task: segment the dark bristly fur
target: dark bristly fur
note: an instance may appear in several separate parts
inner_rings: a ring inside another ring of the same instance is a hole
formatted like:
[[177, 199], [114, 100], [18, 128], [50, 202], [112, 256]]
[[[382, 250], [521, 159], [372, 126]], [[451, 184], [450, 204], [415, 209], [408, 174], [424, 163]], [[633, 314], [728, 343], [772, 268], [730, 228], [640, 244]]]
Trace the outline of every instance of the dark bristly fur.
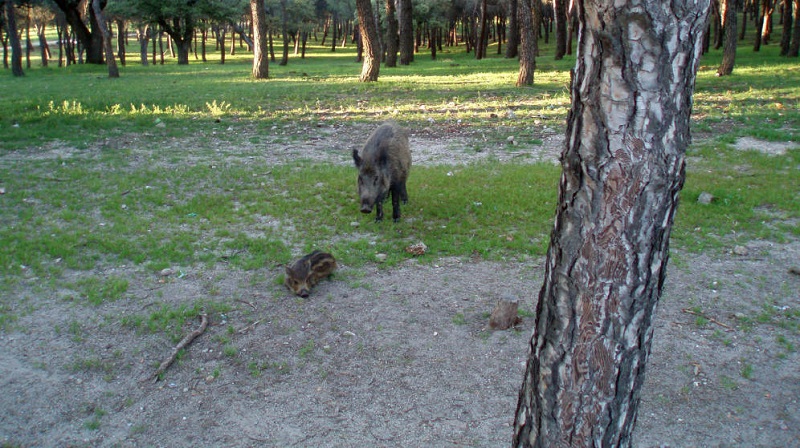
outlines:
[[330, 275], [337, 268], [336, 259], [330, 254], [319, 251], [315, 251], [298, 260], [290, 266], [285, 266], [286, 276], [284, 283], [289, 290], [304, 298], [309, 296], [311, 288], [315, 286], [320, 280]]
[[376, 207], [376, 221], [381, 221], [383, 217], [383, 202], [387, 196], [391, 194], [393, 211], [392, 216], [395, 222], [399, 221], [401, 215], [400, 208], [400, 201], [407, 204], [408, 198], [406, 183], [411, 165], [411, 157], [408, 140], [407, 132], [395, 123], [389, 121], [379, 126], [369, 137], [361, 150], [353, 150], [354, 165], [359, 169], [358, 184], [358, 190], [362, 213], [369, 213]]

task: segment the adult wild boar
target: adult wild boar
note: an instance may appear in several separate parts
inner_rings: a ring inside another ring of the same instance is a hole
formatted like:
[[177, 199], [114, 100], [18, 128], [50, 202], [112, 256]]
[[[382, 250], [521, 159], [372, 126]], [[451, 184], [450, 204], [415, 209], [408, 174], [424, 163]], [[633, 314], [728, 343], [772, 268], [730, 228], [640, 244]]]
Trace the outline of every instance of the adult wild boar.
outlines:
[[376, 221], [381, 221], [383, 217], [382, 205], [387, 195], [391, 194], [393, 211], [392, 215], [394, 222], [399, 221], [401, 215], [400, 208], [400, 200], [407, 204], [408, 198], [406, 184], [411, 164], [411, 157], [407, 132], [395, 123], [387, 122], [379, 126], [369, 137], [361, 150], [353, 149], [353, 156], [355, 166], [359, 169], [358, 182], [358, 191], [362, 213], [371, 213], [372, 209], [376, 207]]

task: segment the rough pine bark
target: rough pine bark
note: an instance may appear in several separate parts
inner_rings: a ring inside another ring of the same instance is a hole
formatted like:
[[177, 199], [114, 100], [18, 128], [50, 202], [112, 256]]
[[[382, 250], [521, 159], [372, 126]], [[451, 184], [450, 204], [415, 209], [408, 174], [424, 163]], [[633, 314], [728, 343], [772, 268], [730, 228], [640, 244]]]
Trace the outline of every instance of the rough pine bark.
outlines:
[[571, 91], [571, 108], [567, 122], [567, 140], [561, 158], [562, 170], [558, 206], [547, 257], [544, 284], [540, 292], [535, 326], [515, 420], [514, 446], [548, 447], [630, 446], [653, 333], [654, 314], [665, 279], [670, 232], [683, 182], [694, 86], [709, 9], [709, 0], [621, 0], [614, 2], [576, 1], [579, 24], [577, 55]]
[[736, 0], [720, 0], [720, 11], [722, 19], [723, 39], [723, 58], [720, 66], [717, 72], [717, 76], [726, 76], [732, 74], [734, 68], [737, 43], [737, 25]]
[[267, 79], [269, 76], [269, 62], [267, 34], [268, 35], [266, 9], [263, 0], [250, 0], [250, 5], [253, 29], [253, 52], [254, 58], [253, 62], [252, 75], [254, 79]]
[[359, 78], [360, 82], [373, 82], [378, 80], [381, 57], [381, 51], [378, 34], [377, 26], [372, 7], [371, 0], [356, 0], [356, 4], [361, 34], [361, 38], [364, 48], [364, 54], [361, 74]]

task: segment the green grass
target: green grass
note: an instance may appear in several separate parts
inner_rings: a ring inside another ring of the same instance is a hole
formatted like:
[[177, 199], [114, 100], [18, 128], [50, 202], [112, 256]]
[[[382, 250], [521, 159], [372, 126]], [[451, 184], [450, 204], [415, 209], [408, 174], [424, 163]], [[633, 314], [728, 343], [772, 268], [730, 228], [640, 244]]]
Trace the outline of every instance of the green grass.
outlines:
[[[359, 71], [352, 46], [334, 52], [312, 45], [305, 60], [293, 57], [285, 68], [272, 64], [269, 80], [250, 80], [250, 60], [243, 50], [224, 65], [191, 61], [190, 65], [122, 66], [120, 80], [106, 79], [105, 67], [84, 65], [28, 69], [24, 78], [0, 77], [0, 185], [4, 190], [0, 203], [0, 329], [15, 325], [22, 311], [10, 292], [25, 277], [60, 279], [66, 271], [90, 271], [102, 265], [141, 265], [155, 273], [166, 267], [227, 264], [236, 269], [253, 270], [289, 263], [293, 253], [319, 248], [333, 252], [345, 265], [356, 267], [373, 262], [376, 254], [387, 254], [383, 266], [390, 267], [410, 257], [403, 248], [422, 240], [429, 248], [421, 263], [447, 256], [465, 257], [475, 254], [490, 260], [522, 259], [545, 254], [556, 206], [559, 168], [551, 165], [487, 162], [462, 166], [413, 167], [409, 183], [410, 201], [399, 224], [373, 222], [373, 218], [356, 213], [354, 168], [298, 161], [284, 166], [262, 166], [247, 162], [258, 154], [260, 144], [304, 142], [310, 129], [393, 118], [413, 129], [441, 130], [456, 125], [476, 135], [473, 151], [506, 145], [506, 136], [514, 134], [521, 145], [539, 145], [537, 137], [544, 126], [563, 133], [569, 105], [569, 74], [575, 56], [554, 62], [551, 43], [542, 47], [533, 88], [513, 87], [519, 63], [493, 54], [478, 62], [461, 47], [440, 52], [435, 62], [423, 51], [410, 67], [382, 68], [379, 83], [357, 83]], [[703, 58], [694, 96], [693, 130], [696, 138], [688, 153], [687, 177], [672, 236], [673, 246], [692, 251], [719, 251], [756, 238], [779, 242], [800, 235], [799, 149], [777, 156], [734, 150], [730, 145], [744, 135], [774, 142], [800, 141], [800, 62], [777, 56], [777, 45], [765, 46], [759, 54], [742, 45], [733, 77], [714, 77], [721, 53], [713, 50]], [[124, 318], [124, 323], [132, 328], [166, 332], [174, 339], [202, 305], [197, 303]], [[83, 301], [95, 307], [125, 297], [129, 286], [124, 278], [88, 276], [69, 285]], [[797, 315], [779, 319], [765, 313], [747, 323], [776, 320], [797, 334]], [[706, 206], [696, 202], [702, 191], [712, 193], [716, 200]], [[152, 149], [152, 154], [143, 157], [141, 147]]]

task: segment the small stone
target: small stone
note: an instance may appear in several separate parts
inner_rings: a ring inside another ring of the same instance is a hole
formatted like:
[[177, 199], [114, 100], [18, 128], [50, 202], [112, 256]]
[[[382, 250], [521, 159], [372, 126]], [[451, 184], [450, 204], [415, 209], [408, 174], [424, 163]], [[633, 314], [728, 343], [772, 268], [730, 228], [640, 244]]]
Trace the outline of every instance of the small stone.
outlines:
[[174, 272], [174, 270], [170, 268], [165, 268], [160, 271], [159, 274], [162, 277], [167, 277], [173, 274]]
[[375, 255], [376, 260], [380, 262], [384, 262], [387, 258], [387, 254], [381, 253], [379, 253]]
[[713, 195], [707, 192], [702, 192], [699, 196], [697, 202], [701, 204], [707, 205], [711, 203], [714, 199]]
[[738, 245], [734, 247], [733, 252], [736, 255], [740, 256], [744, 256], [748, 255], [749, 251], [746, 247]]
[[360, 223], [355, 221], [350, 223], [351, 227], [359, 227], [360, 225]]

